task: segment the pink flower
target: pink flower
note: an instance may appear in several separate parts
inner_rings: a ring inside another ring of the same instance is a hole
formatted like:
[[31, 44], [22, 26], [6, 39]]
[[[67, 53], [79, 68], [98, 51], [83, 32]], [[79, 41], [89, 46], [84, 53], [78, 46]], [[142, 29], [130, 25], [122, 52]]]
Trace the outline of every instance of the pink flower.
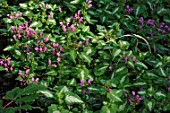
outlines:
[[41, 38], [43, 35], [43, 33], [41, 31], [39, 35], [40, 35]]
[[34, 78], [32, 77], [31, 81], [32, 79], [32, 82], [34, 82]]
[[60, 50], [60, 52], [63, 52], [63, 47], [61, 45]]
[[67, 30], [65, 25], [63, 25], [62, 28], [64, 32], [65, 34]]
[[58, 57], [57, 60], [59, 63], [61, 61], [60, 57]]
[[132, 96], [135, 96], [135, 91], [132, 91]]
[[84, 84], [84, 80], [80, 80], [79, 86], [83, 86]]
[[36, 80], [36, 84], [37, 82], [38, 84], [39, 78], [36, 78], [35, 82]]
[[109, 70], [112, 70], [113, 67], [110, 65], [109, 68]]
[[12, 72], [13, 71], [13, 67], [10, 67], [10, 71]]
[[48, 66], [52, 65], [51, 64], [51, 60], [49, 58], [48, 62]]
[[30, 69], [28, 69], [26, 70], [26, 74], [27, 76], [30, 71]]
[[136, 56], [134, 56], [132, 60], [135, 62], [136, 62]]
[[48, 38], [46, 37], [44, 37], [44, 43], [47, 43], [48, 42]]
[[107, 88], [107, 91], [110, 92], [111, 92], [111, 88]]
[[22, 76], [23, 75], [21, 71], [18, 72], [19, 76]]
[[62, 10], [59, 6], [59, 11], [61, 14]]
[[85, 94], [86, 92], [86, 90], [82, 89], [82, 93]]
[[89, 42], [89, 37], [87, 40], [86, 38], [85, 46], [88, 46]]
[[8, 68], [5, 68], [6, 72], [9, 72]]
[[88, 85], [91, 85], [91, 83], [93, 80], [91, 77], [88, 81]]
[[83, 22], [83, 17], [80, 17], [78, 20], [78, 24], [81, 24], [79, 23]]
[[75, 28], [73, 23], [70, 27], [71, 31], [74, 32]]
[[17, 28], [15, 26], [11, 26], [11, 28], [13, 31]]

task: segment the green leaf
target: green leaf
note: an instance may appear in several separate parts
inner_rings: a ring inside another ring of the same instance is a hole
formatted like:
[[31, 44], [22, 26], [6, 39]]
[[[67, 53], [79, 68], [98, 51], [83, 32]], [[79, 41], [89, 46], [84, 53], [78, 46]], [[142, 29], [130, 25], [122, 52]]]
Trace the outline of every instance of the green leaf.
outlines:
[[89, 15], [85, 15], [85, 20], [89, 23], [91, 23], [90, 18], [90, 16]]
[[3, 50], [6, 51], [10, 51], [14, 49], [15, 47], [10, 45], [8, 46]]
[[52, 92], [48, 90], [39, 90], [38, 93], [40, 93], [47, 97], [48, 98], [53, 98], [54, 96], [53, 97], [53, 92]]
[[74, 63], [76, 63], [76, 59], [75, 61], [77, 55], [77, 51], [75, 50], [71, 50], [70, 52], [70, 56]]
[[120, 96], [117, 92], [116, 90], [112, 90], [111, 92], [107, 93], [107, 98], [108, 98], [116, 102], [122, 102], [121, 98], [118, 96]]
[[119, 9], [119, 7], [118, 7], [114, 9], [112, 13], [114, 15]]
[[16, 87], [10, 91], [9, 90], [6, 94], [6, 98], [5, 99], [9, 100], [13, 100], [18, 94], [19, 93], [22, 91], [19, 87]]
[[26, 8], [28, 7], [26, 3], [20, 3], [19, 6], [24, 9], [28, 9]]
[[121, 52], [121, 50], [120, 49], [116, 49], [115, 51], [115, 48], [112, 52], [113, 59], [118, 56]]
[[144, 69], [148, 69], [148, 67], [142, 62], [138, 62], [137, 60], [136, 65], [138, 67], [143, 67]]
[[34, 21], [36, 22], [32, 22], [30, 25], [30, 27], [42, 27], [42, 23], [40, 22]]
[[155, 93], [155, 95], [161, 97], [159, 96], [163, 97], [166, 97], [166, 95], [160, 91], [159, 91]]
[[138, 7], [136, 9], [135, 15], [136, 17], [139, 13], [141, 6], [139, 4]]
[[19, 50], [15, 50], [16, 55], [21, 56], [21, 52]]
[[153, 98], [151, 101], [147, 100], [144, 100], [144, 103], [146, 107], [149, 111], [152, 111], [154, 109], [155, 105], [155, 100]]
[[69, 3], [73, 4], [79, 4], [81, 0], [74, 0]]
[[56, 23], [55, 19], [48, 19], [47, 22], [49, 24], [56, 25]]
[[162, 67], [160, 67], [156, 70], [160, 76], [162, 76], [166, 77], [166, 74]]
[[30, 17], [34, 15], [31, 11], [26, 11], [26, 13], [25, 11], [23, 15], [26, 16]]
[[97, 76], [103, 75], [106, 71], [108, 69], [108, 65], [98, 65], [100, 66], [96, 66], [94, 69], [94, 74]]
[[65, 98], [65, 102], [70, 105], [77, 104], [83, 104], [84, 103], [78, 95], [71, 92], [66, 92], [65, 95], [66, 95]]
[[128, 61], [127, 64], [128, 67], [133, 68], [135, 67], [133, 63], [134, 62]]
[[0, 100], [0, 107], [1, 109], [3, 105], [3, 101], [1, 100]]
[[2, 66], [0, 66], [0, 71], [4, 71], [6, 69]]
[[119, 76], [122, 75], [124, 75], [128, 73], [128, 68], [124, 66], [121, 67], [117, 69], [116, 68], [115, 74]]
[[111, 113], [111, 111], [107, 106], [103, 106], [101, 110], [101, 113]]
[[49, 71], [43, 75], [50, 75], [54, 76], [57, 75], [57, 72], [53, 70]]
[[50, 104], [52, 105], [48, 106], [48, 113], [61, 113], [58, 109], [58, 105], [54, 104]]
[[84, 53], [81, 53], [80, 58], [85, 60], [83, 61], [86, 62], [89, 64], [91, 63], [92, 59], [92, 58], [88, 56]]
[[25, 96], [17, 99], [15, 102], [17, 104], [21, 104], [25, 102], [25, 103], [30, 102], [34, 102], [36, 98], [37, 100], [39, 97], [39, 95], [38, 94], [34, 94], [34, 95]]

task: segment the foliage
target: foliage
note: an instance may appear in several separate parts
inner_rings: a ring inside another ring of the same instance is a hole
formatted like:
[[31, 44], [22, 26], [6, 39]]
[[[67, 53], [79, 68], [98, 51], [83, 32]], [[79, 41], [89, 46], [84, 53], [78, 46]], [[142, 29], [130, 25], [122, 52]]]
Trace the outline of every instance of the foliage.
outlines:
[[[57, 1], [52, 0], [36, 1], [31, 0], [24, 3], [20, 3], [19, 6], [7, 6], [9, 10], [8, 14], [1, 20], [4, 25], [2, 35], [9, 36], [8, 44], [4, 51], [8, 51], [10, 55], [1, 55], [0, 64], [0, 71], [6, 72], [5, 77], [14, 77], [16, 81], [19, 81], [21, 86], [27, 86], [23, 89], [17, 87], [6, 93], [5, 99], [15, 101], [15, 107], [8, 107], [2, 110], [32, 110], [36, 105], [43, 112], [51, 113], [55, 112], [60, 113], [90, 113], [107, 112], [118, 113], [139, 112], [143, 113], [148, 112], [154, 112], [156, 113], [169, 111], [169, 103], [170, 79], [169, 75], [170, 69], [169, 43], [170, 31], [168, 16], [169, 7], [166, 0], [162, 1], [157, 0], [145, 1], [138, 0], [134, 4], [132, 1], [120, 0], [114, 1], [110, 0], [90, 1], [77, 0]], [[33, 102], [38, 102], [38, 106]], [[31, 106], [29, 103], [35, 106]]]

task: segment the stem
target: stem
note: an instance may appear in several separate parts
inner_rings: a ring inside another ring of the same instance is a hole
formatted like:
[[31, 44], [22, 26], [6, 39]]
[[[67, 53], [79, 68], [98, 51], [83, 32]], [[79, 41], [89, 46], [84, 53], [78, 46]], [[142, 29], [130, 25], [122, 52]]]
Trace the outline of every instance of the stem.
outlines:
[[15, 97], [13, 100], [12, 100], [4, 106], [3, 107], [2, 109], [4, 109], [14, 102], [16, 99]]
[[130, 35], [132, 34], [130, 34], [126, 34], [128, 35], [124, 35], [120, 37], [117, 38], [128, 37], [134, 36], [139, 38], [143, 40], [144, 40], [147, 45], [150, 52], [151, 54], [151, 49], [149, 44], [147, 40], [143, 37], [139, 35], [135, 34]]

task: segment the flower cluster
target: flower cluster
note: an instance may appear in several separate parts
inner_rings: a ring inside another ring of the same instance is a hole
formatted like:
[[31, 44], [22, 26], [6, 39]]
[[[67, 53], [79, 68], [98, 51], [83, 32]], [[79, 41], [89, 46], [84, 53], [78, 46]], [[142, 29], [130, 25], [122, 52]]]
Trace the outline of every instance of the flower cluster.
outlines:
[[127, 93], [125, 93], [125, 96], [128, 100], [131, 106], [135, 106], [139, 104], [141, 102], [142, 98], [138, 95], [136, 95], [135, 91], [132, 91], [131, 93], [131, 97], [129, 98]]
[[154, 26], [155, 28], [155, 23], [153, 19], [148, 19], [146, 23], [147, 25], [153, 28]]
[[65, 26], [62, 21], [61, 23], [60, 21], [60, 26], [61, 26], [65, 34], [69, 28], [72, 32], [74, 32], [76, 28], [75, 27], [73, 23], [70, 27], [69, 25], [68, 27], [69, 23], [68, 21]]
[[[86, 88], [86, 85], [91, 85], [93, 80], [92, 78], [89, 78], [87, 82], [87, 84], [85, 84], [84, 80], [80, 80], [80, 83], [77, 84], [80, 86], [85, 86]], [[86, 89], [82, 89], [82, 93], [84, 94], [87, 93], [91, 93]]]
[[91, 3], [93, 2], [90, 0], [86, 0], [86, 3], [89, 9], [90, 8], [92, 7], [92, 5]]
[[129, 13], [133, 12], [134, 9], [129, 7], [129, 6], [128, 4], [124, 10], [124, 13]]
[[11, 19], [17, 19], [17, 18], [22, 16], [22, 12], [18, 13], [14, 13], [13, 15], [7, 14], [8, 18]]
[[143, 17], [140, 17], [139, 22], [140, 26], [140, 30], [142, 30], [143, 25], [144, 21]]
[[[127, 56], [124, 58], [124, 62], [127, 62], [129, 58], [129, 56]], [[133, 56], [132, 61], [135, 62], [136, 62], [136, 56]]]
[[39, 7], [42, 9], [48, 9], [49, 8], [47, 3], [44, 7], [42, 4], [39, 4]]
[[[28, 69], [24, 72], [26, 73], [24, 73], [20, 71], [19, 70], [18, 74], [21, 79], [20, 80], [21, 83], [26, 82], [27, 84], [31, 83], [35, 83], [33, 82], [38, 83], [39, 79], [40, 78], [36, 78], [36, 80], [33, 75], [34, 74], [28, 74], [30, 73], [30, 69]], [[30, 79], [32, 80], [29, 80]]]
[[83, 17], [80, 17], [80, 10], [78, 10], [78, 12], [73, 15], [75, 16], [71, 16], [72, 19], [77, 21], [77, 22], [79, 25], [82, 21], [83, 23]]
[[12, 72], [13, 70], [13, 68], [10, 63], [11, 57], [7, 57], [9, 58], [0, 59], [0, 66], [3, 66], [4, 67], [6, 72], [10, 72], [8, 71]]
[[31, 29], [28, 25], [28, 22], [24, 23], [26, 24], [21, 24], [17, 27], [15, 26], [11, 26], [11, 28], [14, 34], [13, 37], [15, 41], [17, 37], [20, 41], [20, 39], [22, 35], [21, 33], [24, 31], [26, 38], [27, 38], [36, 34], [36, 31]]
[[[57, 60], [59, 62], [61, 61], [60, 54], [61, 52], [63, 52], [63, 47], [61, 45], [60, 48], [58, 47], [58, 43], [57, 42], [52, 44], [52, 55], [57, 55]], [[60, 49], [58, 50], [58, 49]]]
[[[157, 31], [162, 33], [163, 35], [167, 33], [168, 32], [170, 32], [170, 27], [167, 25], [166, 26], [164, 22], [163, 22], [160, 24], [159, 25], [157, 28]], [[170, 37], [170, 33], [168, 35], [169, 39]]]

